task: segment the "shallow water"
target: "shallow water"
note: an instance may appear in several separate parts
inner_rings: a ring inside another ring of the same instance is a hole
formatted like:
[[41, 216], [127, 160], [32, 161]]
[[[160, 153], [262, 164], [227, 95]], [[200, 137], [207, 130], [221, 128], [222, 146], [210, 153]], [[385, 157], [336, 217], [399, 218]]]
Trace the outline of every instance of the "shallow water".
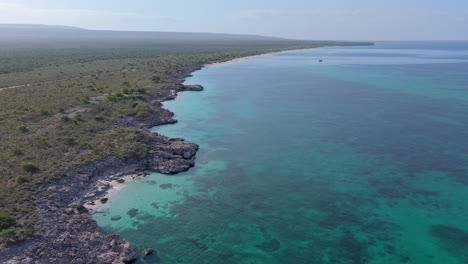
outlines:
[[[186, 83], [199, 83], [205, 86], [205, 92], [184, 92], [174, 101], [166, 102], [164, 106], [174, 112], [180, 123], [154, 128], [155, 132], [174, 137], [181, 137], [200, 145], [196, 167], [187, 172], [172, 176], [154, 173], [146, 178], [129, 182], [110, 202], [99, 207], [104, 212], [93, 215], [104, 230], [121, 235], [141, 251], [146, 247], [153, 247], [158, 253], [146, 263], [400, 263], [435, 264], [468, 263], [468, 59], [468, 42], [415, 42], [411, 43], [378, 43], [375, 47], [329, 48], [286, 52], [250, 58], [230, 63], [210, 66], [194, 74]], [[120, 221], [111, 221], [111, 216], [122, 215]]]

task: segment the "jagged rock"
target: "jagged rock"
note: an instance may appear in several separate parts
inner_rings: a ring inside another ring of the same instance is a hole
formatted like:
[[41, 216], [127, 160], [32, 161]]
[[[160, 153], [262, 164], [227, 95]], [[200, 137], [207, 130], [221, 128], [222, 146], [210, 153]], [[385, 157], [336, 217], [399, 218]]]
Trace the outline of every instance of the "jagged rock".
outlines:
[[204, 89], [205, 88], [201, 85], [197, 84], [193, 85], [185, 85], [184, 88], [185, 90], [192, 91], [203, 91]]
[[121, 261], [126, 264], [135, 262], [137, 259], [137, 255], [135, 251], [133, 251], [130, 247], [130, 245], [127, 241], [123, 247], [123, 250], [124, 252], [122, 256]]
[[125, 182], [125, 179], [118, 179], [117, 182], [122, 184], [123, 183]]
[[133, 253], [130, 253], [126, 255], [124, 255], [121, 259], [122, 262], [126, 264], [134, 263], [137, 259], [137, 257], [136, 253], [132, 252]]
[[151, 248], [146, 248], [143, 253], [143, 254], [145, 257], [150, 255], [155, 251]]
[[99, 199], [101, 203], [104, 203], [102, 204], [107, 203], [108, 199], [107, 197], [103, 197]]
[[87, 208], [82, 205], [80, 205], [76, 207], [76, 210], [78, 214], [88, 213], [89, 211]]

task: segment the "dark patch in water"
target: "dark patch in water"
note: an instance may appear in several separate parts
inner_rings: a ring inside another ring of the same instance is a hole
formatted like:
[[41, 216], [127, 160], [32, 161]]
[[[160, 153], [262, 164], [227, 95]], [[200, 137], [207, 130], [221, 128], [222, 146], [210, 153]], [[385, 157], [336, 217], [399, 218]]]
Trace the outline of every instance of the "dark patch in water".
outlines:
[[161, 184], [160, 187], [162, 189], [168, 189], [173, 187], [173, 184]]
[[441, 247], [451, 254], [459, 259], [463, 263], [468, 263], [468, 232], [453, 226], [443, 225], [432, 225], [429, 230], [430, 234], [438, 239]]
[[435, 197], [441, 195], [437, 192], [426, 190], [415, 190], [414, 193], [418, 195], [430, 197]]
[[399, 260], [399, 263], [411, 263], [411, 258], [408, 256], [401, 256]]
[[280, 249], [280, 241], [279, 241], [276, 239], [272, 239], [271, 241], [262, 243], [257, 245], [256, 244], [256, 248], [258, 248], [266, 252], [272, 252], [276, 251]]
[[232, 254], [219, 254], [218, 256], [221, 260], [226, 261], [224, 260], [228, 260], [234, 257], [236, 255]]
[[188, 238], [187, 241], [191, 243], [197, 248], [203, 251], [205, 251], [209, 249], [209, 247], [200, 240], [198, 239], [192, 238]]
[[137, 219], [142, 221], [146, 221], [150, 220], [154, 218], [155, 217], [150, 214], [145, 213], [143, 214], [142, 215], [141, 213], [136, 216]]
[[159, 209], [159, 205], [158, 202], [154, 202], [150, 204], [152, 205], [151, 206], [156, 209]]
[[266, 203], [260, 202], [254, 202], [251, 206], [252, 209], [255, 210], [261, 210], [268, 209], [269, 207]]
[[128, 215], [132, 218], [138, 215], [139, 211], [139, 209], [134, 208], [130, 209], [127, 213], [127, 215]]
[[123, 217], [116, 215], [118, 216], [115, 216], [111, 217], [111, 221], [118, 221]]
[[340, 250], [344, 258], [349, 260], [353, 263], [366, 263], [367, 255], [366, 251], [368, 246], [367, 244], [356, 239], [350, 230], [345, 230], [342, 235], [339, 244]]
[[149, 185], [155, 185], [158, 183], [156, 181], [152, 180], [148, 180], [147, 183]]
[[401, 199], [407, 197], [407, 194], [405, 193], [401, 190], [389, 187], [384, 187], [386, 188], [381, 188], [377, 190], [377, 196], [384, 198], [392, 199], [396, 199], [400, 198]]
[[[147, 256], [144, 257], [144, 259], [145, 263], [161, 263], [161, 259], [157, 254], [153, 253], [151, 255]], [[137, 263], [139, 263], [138, 261]]]

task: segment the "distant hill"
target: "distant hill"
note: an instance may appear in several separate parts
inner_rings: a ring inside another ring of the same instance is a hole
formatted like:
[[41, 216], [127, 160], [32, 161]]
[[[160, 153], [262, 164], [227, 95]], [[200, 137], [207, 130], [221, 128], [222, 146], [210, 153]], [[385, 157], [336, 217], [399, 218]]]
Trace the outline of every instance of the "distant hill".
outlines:
[[104, 40], [108, 39], [121, 40], [157, 40], [161, 41], [166, 40], [188, 40], [211, 41], [224, 41], [228, 40], [243, 41], [261, 41], [286, 40], [281, 38], [252, 35], [225, 34], [211, 33], [168, 32], [125, 31], [97, 30], [89, 30], [76, 27], [42, 25], [20, 24], [0, 24], [0, 42], [8, 42], [22, 40], [51, 40], [55, 39], [60, 40], [72, 40], [77, 39], [86, 40]]

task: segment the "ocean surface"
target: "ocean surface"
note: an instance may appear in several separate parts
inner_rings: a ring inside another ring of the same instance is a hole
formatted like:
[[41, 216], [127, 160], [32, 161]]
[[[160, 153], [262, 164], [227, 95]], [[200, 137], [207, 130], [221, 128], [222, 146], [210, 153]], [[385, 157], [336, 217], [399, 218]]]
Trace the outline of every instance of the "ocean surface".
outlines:
[[[176, 100], [167, 102], [163, 106], [176, 113], [177, 124], [157, 127], [152, 131], [172, 137], [180, 137], [200, 145], [196, 167], [187, 172], [170, 176], [154, 173], [145, 178], [124, 183], [108, 203], [99, 206], [94, 217], [106, 232], [120, 235], [129, 240], [141, 253], [145, 247], [153, 247], [158, 253], [140, 263], [241, 263], [308, 263], [367, 263], [468, 264], [468, 42], [382, 42], [370, 47], [337, 47], [285, 52], [248, 58], [228, 63], [208, 66], [187, 79], [186, 84], [204, 84], [205, 92], [182, 92]], [[111, 221], [112, 216], [122, 216], [119, 221]]]

